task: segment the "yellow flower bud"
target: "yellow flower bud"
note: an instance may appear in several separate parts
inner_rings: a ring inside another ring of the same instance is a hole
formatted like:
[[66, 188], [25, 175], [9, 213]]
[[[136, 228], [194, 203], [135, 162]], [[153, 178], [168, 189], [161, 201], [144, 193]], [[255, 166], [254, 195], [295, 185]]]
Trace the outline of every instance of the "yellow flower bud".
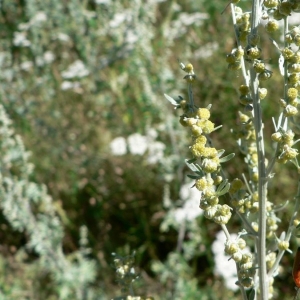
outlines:
[[245, 277], [247, 278], [242, 278], [241, 281], [241, 285], [247, 288], [249, 288], [253, 286], [254, 285], [254, 281], [253, 278], [249, 277]]
[[[298, 90], [294, 88], [289, 88], [287, 91], [287, 95], [289, 99], [293, 99], [297, 98], [298, 94]], [[300, 68], [300, 63], [299, 66]]]
[[265, 0], [263, 3], [263, 5], [267, 8], [276, 8], [278, 5], [278, 0]]
[[262, 100], [267, 96], [267, 92], [268, 92], [266, 88], [259, 88], [258, 91], [259, 96], [260, 100]]
[[289, 242], [287, 241], [280, 241], [279, 240], [278, 245], [279, 250], [287, 250], [289, 247]]
[[234, 241], [228, 240], [225, 244], [225, 253], [228, 253], [226, 254], [231, 255], [239, 251], [239, 247], [237, 243]]
[[257, 59], [260, 57], [261, 53], [261, 48], [260, 50], [257, 46], [253, 46], [255, 47], [252, 47], [247, 50], [247, 54], [248, 58], [252, 60]]
[[279, 23], [275, 20], [269, 20], [265, 26], [267, 32], [271, 33], [277, 31], [279, 27]]

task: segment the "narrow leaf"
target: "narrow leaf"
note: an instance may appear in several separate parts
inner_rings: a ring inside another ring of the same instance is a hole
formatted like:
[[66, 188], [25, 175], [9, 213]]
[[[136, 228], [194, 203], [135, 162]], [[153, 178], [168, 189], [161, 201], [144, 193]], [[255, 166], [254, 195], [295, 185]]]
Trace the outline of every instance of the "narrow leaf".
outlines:
[[221, 191], [226, 185], [228, 182], [227, 178], [226, 180], [223, 180], [220, 184], [217, 189], [217, 192]]
[[232, 159], [235, 155], [235, 153], [232, 153], [224, 157], [220, 158], [219, 162], [222, 163], [226, 162]]
[[187, 160], [185, 160], [186, 165], [188, 166], [191, 171], [195, 172], [199, 171], [199, 170], [196, 165], [192, 162], [193, 163], [189, 163], [189, 161]]
[[249, 295], [248, 300], [254, 300], [255, 298], [255, 289], [252, 289]]
[[221, 196], [225, 194], [229, 191], [230, 187], [230, 185], [228, 182], [227, 185], [220, 191], [216, 193], [218, 194], [216, 195]]
[[196, 175], [191, 175], [189, 174], [186, 176], [192, 179], [195, 179], [196, 180], [200, 178], [200, 177]]
[[224, 154], [225, 150], [224, 149], [220, 149], [219, 151], [218, 149], [218, 156], [220, 157]]
[[164, 94], [165, 97], [172, 105], [177, 106], [179, 105], [179, 102], [174, 99], [168, 95], [166, 94]]

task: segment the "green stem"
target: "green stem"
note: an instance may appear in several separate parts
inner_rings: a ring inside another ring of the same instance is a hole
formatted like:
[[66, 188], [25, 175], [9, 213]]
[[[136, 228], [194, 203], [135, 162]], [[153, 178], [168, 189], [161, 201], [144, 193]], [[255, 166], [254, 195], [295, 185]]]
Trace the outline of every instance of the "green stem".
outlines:
[[[251, 66], [250, 75], [250, 87], [253, 100], [253, 106], [254, 120], [253, 118], [256, 136], [256, 142], [258, 158], [258, 166], [259, 180], [258, 184], [259, 204], [259, 229], [257, 241], [258, 277], [259, 275], [259, 286], [262, 300], [268, 300], [268, 280], [266, 264], [266, 216], [267, 186], [268, 182], [266, 177], [265, 156], [264, 145], [263, 130], [262, 115], [260, 101], [258, 93], [259, 82], [255, 70]], [[251, 35], [256, 35], [261, 13], [261, 4], [259, 0], [253, 0], [252, 5]]]

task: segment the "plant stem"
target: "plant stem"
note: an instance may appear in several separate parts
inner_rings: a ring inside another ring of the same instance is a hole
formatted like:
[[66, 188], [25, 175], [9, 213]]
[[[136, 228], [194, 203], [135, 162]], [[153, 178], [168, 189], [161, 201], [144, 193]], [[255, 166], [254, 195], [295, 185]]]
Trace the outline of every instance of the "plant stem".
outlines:
[[[260, 101], [258, 93], [259, 82], [255, 70], [251, 66], [250, 75], [250, 87], [253, 100], [253, 106], [254, 120], [253, 118], [256, 136], [256, 142], [258, 158], [258, 168], [259, 180], [258, 184], [259, 202], [259, 229], [257, 241], [258, 268], [259, 282], [259, 286], [262, 300], [268, 300], [268, 281], [266, 263], [266, 203], [267, 199], [266, 195], [268, 182], [266, 177], [265, 156], [264, 145], [263, 130], [262, 115]], [[251, 35], [256, 35], [261, 13], [261, 4], [259, 0], [253, 0], [252, 5]]]

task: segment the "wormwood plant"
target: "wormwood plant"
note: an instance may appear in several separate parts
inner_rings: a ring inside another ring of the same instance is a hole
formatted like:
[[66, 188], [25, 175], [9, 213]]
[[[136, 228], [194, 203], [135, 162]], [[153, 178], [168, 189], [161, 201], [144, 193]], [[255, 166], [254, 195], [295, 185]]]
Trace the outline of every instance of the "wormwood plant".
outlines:
[[[253, 0], [250, 11], [244, 11], [236, 5], [240, 1], [236, 0], [230, 3], [236, 39], [236, 47], [227, 55], [228, 69], [241, 72], [244, 83], [239, 88], [239, 101], [244, 107], [238, 114], [238, 128], [233, 132], [248, 169], [248, 175], [242, 174], [237, 178], [230, 180], [223, 171], [222, 164], [233, 158], [234, 154], [223, 156], [224, 150], [215, 148], [209, 134], [218, 129], [211, 120], [211, 105], [205, 108], [200, 108], [195, 105], [191, 86], [197, 81], [192, 64], [181, 64], [181, 68], [187, 73], [184, 78], [188, 87], [188, 101], [181, 97], [176, 100], [166, 94], [165, 97], [177, 108], [183, 111], [179, 122], [190, 132], [192, 141], [189, 147], [192, 158], [185, 161], [194, 174], [188, 176], [195, 180], [194, 187], [200, 191], [200, 208], [204, 210], [205, 217], [220, 225], [226, 236], [225, 251], [236, 264], [238, 279], [237, 283], [243, 299], [274, 299], [276, 292], [273, 287], [274, 277], [278, 274], [280, 262], [285, 252], [289, 250], [290, 240], [299, 222], [296, 218], [299, 209], [300, 187], [300, 177], [294, 179], [298, 184], [297, 192], [292, 199], [293, 210], [286, 232], [278, 233], [278, 211], [286, 206], [276, 207], [274, 198], [268, 197], [269, 183], [280, 183], [280, 173], [273, 174], [277, 165], [289, 164], [289, 167], [295, 167], [299, 175], [298, 150], [294, 147], [299, 140], [295, 140], [295, 131], [298, 127], [296, 119], [298, 112], [298, 94], [300, 90], [300, 26], [289, 26], [289, 18], [300, 11], [300, 0]], [[273, 117], [274, 134], [264, 137], [264, 124], [261, 103], [267, 100], [268, 89], [265, 82], [271, 79], [273, 72], [277, 72], [282, 76], [283, 94], [277, 96], [279, 110], [277, 118]], [[261, 40], [262, 34], [271, 34], [280, 28], [280, 23], [283, 24], [283, 40], [275, 41], [270, 37], [279, 54], [278, 69], [271, 70], [264, 58]], [[234, 213], [240, 218], [242, 227], [236, 240], [231, 240], [227, 224]], [[265, 152], [266, 145], [271, 149], [269, 154]]]
[[[31, 264], [35, 265], [35, 272], [50, 275], [51, 281], [48, 286], [42, 286], [45, 291], [52, 283], [54, 291], [50, 299], [91, 299], [94, 293], [90, 286], [96, 275], [95, 262], [86, 257], [91, 253], [87, 247], [87, 229], [83, 226], [80, 231], [80, 249], [68, 256], [63, 253], [63, 228], [54, 206], [52, 199], [44, 185], [40, 185], [30, 180], [33, 170], [33, 166], [29, 161], [29, 152], [26, 151], [20, 136], [15, 134], [12, 123], [1, 104], [0, 107], [0, 149], [1, 153], [0, 170], [0, 208], [12, 229], [25, 235], [27, 243], [17, 251], [20, 257], [26, 257], [33, 253], [38, 258]], [[4, 274], [4, 281], [1, 276], [0, 299], [23, 299], [29, 294], [32, 299], [48, 299], [42, 291], [36, 290], [26, 291], [22, 288], [17, 288], [15, 282], [9, 282], [10, 273], [7, 269]], [[38, 275], [35, 280], [39, 280]]]

